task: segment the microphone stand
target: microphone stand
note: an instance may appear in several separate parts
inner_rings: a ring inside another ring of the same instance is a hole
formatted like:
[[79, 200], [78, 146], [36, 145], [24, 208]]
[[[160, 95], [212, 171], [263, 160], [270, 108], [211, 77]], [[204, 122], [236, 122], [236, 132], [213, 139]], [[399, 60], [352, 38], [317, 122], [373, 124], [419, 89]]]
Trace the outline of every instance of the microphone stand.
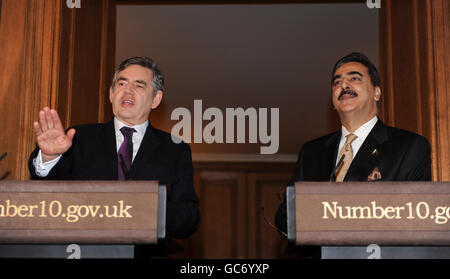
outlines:
[[330, 180], [328, 180], [332, 182], [336, 181], [336, 173], [338, 169], [339, 169], [343, 162], [344, 157], [345, 159], [345, 155], [344, 153], [336, 166], [333, 170], [330, 175]]
[[[1, 178], [0, 176], [0, 180], [4, 180], [10, 173], [8, 170]], [[0, 161], [4, 159], [6, 157], [7, 153], [6, 151], [5, 153], [3, 153], [0, 157]]]

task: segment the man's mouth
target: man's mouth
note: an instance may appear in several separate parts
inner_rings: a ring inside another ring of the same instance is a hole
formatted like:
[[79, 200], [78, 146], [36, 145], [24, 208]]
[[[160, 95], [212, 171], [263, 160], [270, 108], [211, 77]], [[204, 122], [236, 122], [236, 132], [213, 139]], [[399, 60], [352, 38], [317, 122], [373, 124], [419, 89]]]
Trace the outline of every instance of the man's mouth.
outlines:
[[342, 90], [342, 91], [339, 96], [338, 99], [339, 101], [351, 98], [357, 97], [358, 95], [357, 93], [351, 90]]
[[130, 99], [126, 99], [122, 100], [122, 105], [134, 105], [134, 100]]

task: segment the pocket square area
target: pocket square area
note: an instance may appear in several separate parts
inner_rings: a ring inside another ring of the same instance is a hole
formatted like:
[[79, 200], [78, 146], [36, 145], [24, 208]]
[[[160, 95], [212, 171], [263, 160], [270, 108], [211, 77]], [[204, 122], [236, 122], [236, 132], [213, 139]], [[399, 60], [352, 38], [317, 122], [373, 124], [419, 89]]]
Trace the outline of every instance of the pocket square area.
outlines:
[[367, 179], [367, 181], [372, 181], [381, 180], [382, 178], [381, 174], [378, 168], [376, 168], [378, 167], [374, 168], [370, 174]]

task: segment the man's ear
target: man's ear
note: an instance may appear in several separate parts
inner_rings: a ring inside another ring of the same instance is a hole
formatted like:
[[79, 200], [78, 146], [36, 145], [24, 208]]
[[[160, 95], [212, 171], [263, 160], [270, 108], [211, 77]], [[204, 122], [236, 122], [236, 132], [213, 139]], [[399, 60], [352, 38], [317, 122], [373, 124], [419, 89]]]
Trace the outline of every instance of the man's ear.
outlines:
[[376, 102], [380, 101], [381, 94], [381, 90], [379, 86], [376, 86], [375, 89], [375, 93], [374, 97], [375, 101], [378, 101]]
[[112, 102], [113, 88], [111, 87], [110, 88], [109, 93], [109, 97], [111, 104]]
[[160, 90], [158, 90], [155, 95], [152, 102], [152, 109], [156, 109], [158, 107], [162, 100], [163, 94], [164, 93]]

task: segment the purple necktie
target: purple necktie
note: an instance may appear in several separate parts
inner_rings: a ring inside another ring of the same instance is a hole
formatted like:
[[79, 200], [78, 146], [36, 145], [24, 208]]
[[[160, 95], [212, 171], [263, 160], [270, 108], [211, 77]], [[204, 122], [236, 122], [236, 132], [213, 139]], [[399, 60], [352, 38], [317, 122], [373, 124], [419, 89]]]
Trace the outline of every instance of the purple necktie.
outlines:
[[135, 129], [124, 126], [120, 130], [124, 137], [123, 143], [121, 145], [118, 152], [118, 180], [126, 180], [128, 177], [128, 172], [131, 166], [133, 150], [133, 146], [132, 137], [133, 133], [137, 131]]

